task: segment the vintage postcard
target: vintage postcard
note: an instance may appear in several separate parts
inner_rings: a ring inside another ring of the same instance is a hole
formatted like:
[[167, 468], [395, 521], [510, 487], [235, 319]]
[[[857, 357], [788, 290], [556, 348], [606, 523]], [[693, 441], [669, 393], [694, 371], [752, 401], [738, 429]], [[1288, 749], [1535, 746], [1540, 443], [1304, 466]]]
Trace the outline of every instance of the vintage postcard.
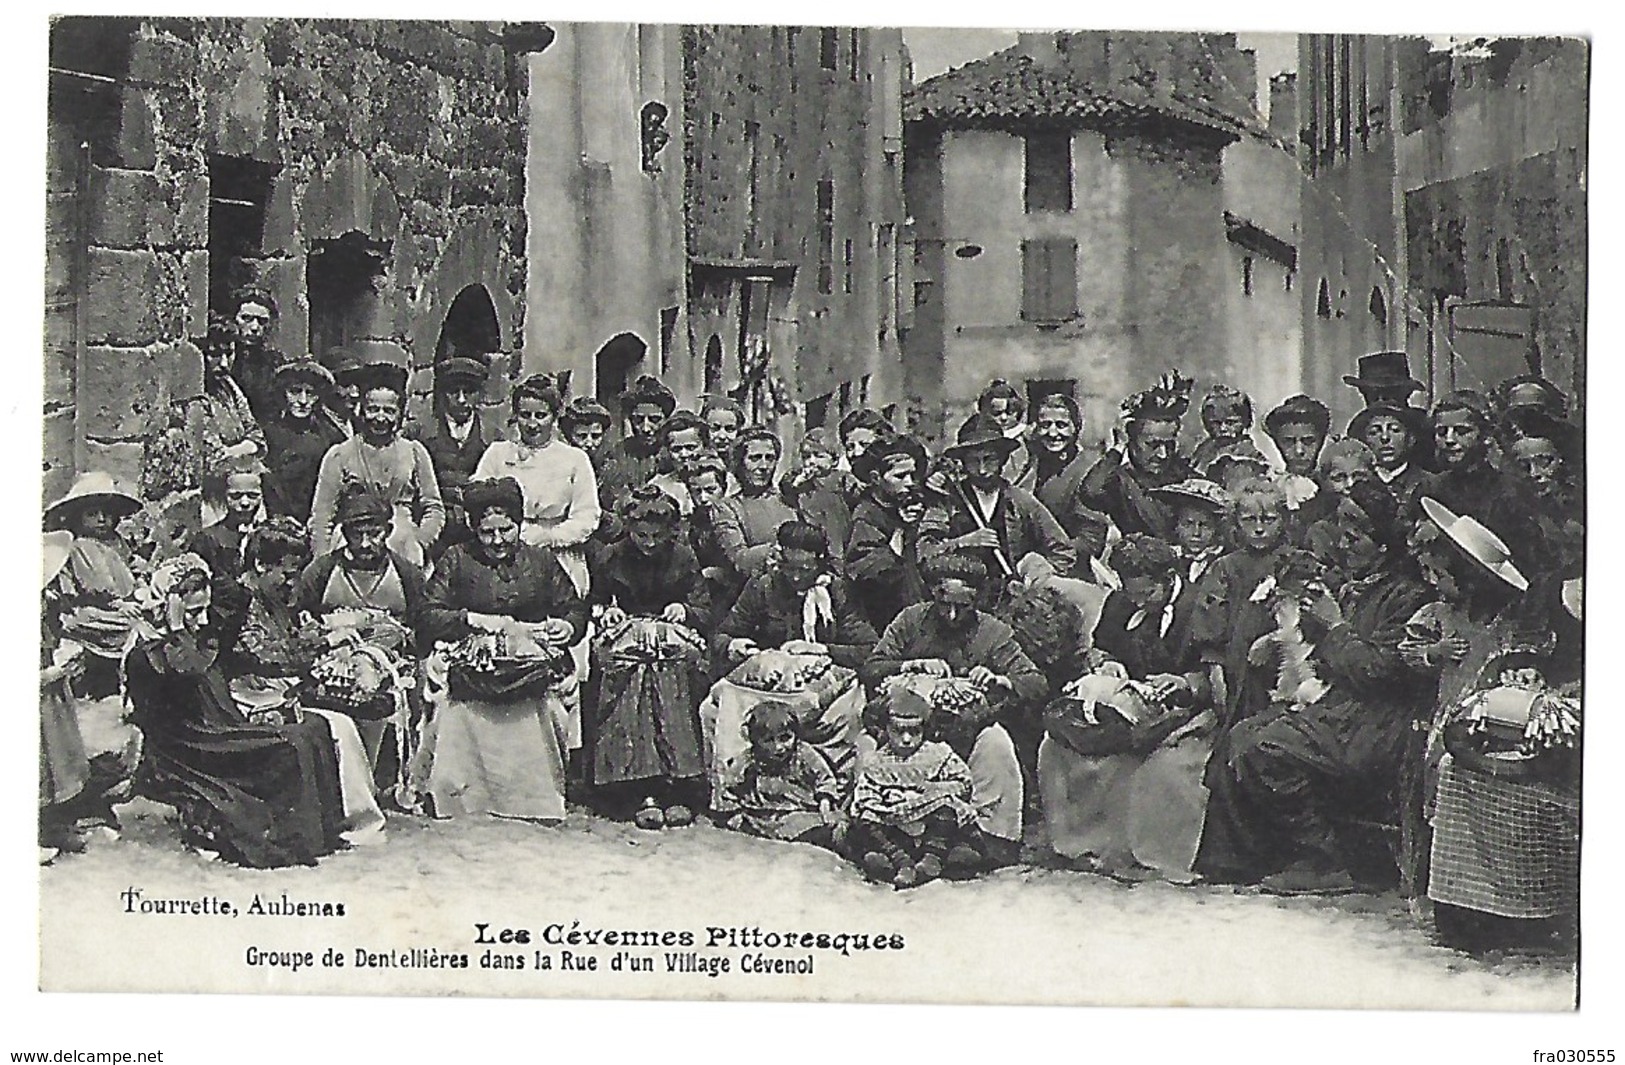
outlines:
[[852, 26], [73, 16], [52, 22], [48, 62], [38, 847], [39, 986], [47, 991], [1571, 1012], [1579, 1005], [1590, 42], [1580, 37], [876, 28]]

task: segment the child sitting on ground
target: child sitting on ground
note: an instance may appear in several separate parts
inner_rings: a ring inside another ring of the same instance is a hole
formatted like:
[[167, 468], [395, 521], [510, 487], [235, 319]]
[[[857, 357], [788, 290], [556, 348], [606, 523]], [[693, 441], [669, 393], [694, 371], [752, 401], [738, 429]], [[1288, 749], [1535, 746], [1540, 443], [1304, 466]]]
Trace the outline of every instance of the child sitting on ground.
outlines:
[[887, 688], [884, 732], [875, 750], [860, 757], [847, 840], [848, 851], [870, 878], [906, 889], [941, 876], [946, 861], [960, 861], [956, 851], [964, 849], [969, 826], [975, 824], [975, 810], [971, 803], [972, 779], [968, 766], [946, 743], [924, 739], [930, 706], [924, 699], [899, 685]]
[[841, 782], [822, 753], [798, 737], [794, 708], [781, 701], [766, 701], [751, 708], [745, 723], [750, 749], [726, 771], [718, 809], [729, 829], [765, 838], [808, 843], [833, 849], [843, 788]]

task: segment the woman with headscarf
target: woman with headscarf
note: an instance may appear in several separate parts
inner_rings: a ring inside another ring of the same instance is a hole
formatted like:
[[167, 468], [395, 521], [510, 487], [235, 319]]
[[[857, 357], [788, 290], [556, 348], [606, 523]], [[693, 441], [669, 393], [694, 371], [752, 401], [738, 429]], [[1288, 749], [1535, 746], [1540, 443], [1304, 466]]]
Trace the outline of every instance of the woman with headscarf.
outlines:
[[1033, 472], [1033, 492], [1057, 520], [1072, 540], [1078, 562], [1103, 554], [1110, 521], [1107, 516], [1085, 505], [1079, 495], [1082, 482], [1099, 455], [1080, 446], [1084, 424], [1081, 410], [1075, 400], [1063, 393], [1049, 393], [1039, 401], [1035, 410], [1033, 428], [1027, 443]]
[[131, 720], [144, 734], [138, 788], [149, 797], [177, 808], [184, 842], [200, 852], [257, 869], [313, 863], [342, 844], [342, 812], [337, 749], [327, 722], [317, 717], [289, 719], [269, 710], [246, 714], [235, 701], [212, 648], [202, 638], [212, 602], [208, 569], [199, 557], [185, 553], [155, 566], [144, 595], [151, 616], [142, 639], [126, 658], [126, 688]]
[[464, 489], [464, 502], [474, 539], [446, 551], [427, 586], [421, 638], [437, 648], [427, 667], [436, 710], [423, 748], [429, 761], [427, 785], [437, 817], [482, 814], [554, 823], [564, 818], [564, 763], [569, 721], [559, 688], [573, 679], [568, 649], [586, 632], [586, 606], [552, 549], [523, 541], [521, 533], [526, 504], [519, 482], [507, 477], [495, 480], [472, 479]]

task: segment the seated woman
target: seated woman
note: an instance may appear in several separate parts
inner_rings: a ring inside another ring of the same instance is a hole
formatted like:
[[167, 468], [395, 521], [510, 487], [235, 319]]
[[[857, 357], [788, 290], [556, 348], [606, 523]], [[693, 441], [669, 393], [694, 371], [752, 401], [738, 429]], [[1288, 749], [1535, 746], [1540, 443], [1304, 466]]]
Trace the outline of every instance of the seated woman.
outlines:
[[792, 652], [827, 654], [835, 663], [854, 669], [860, 667], [879, 638], [854, 601], [846, 581], [833, 573], [823, 530], [797, 519], [782, 523], [775, 536], [777, 551], [769, 569], [752, 577], [731, 610], [718, 627], [714, 643], [730, 665], [763, 648], [780, 648]]
[[634, 490], [623, 509], [628, 535], [608, 548], [591, 593], [599, 610], [594, 677], [596, 715], [589, 739], [588, 775], [604, 808], [614, 815], [633, 815], [640, 826], [653, 829], [689, 825], [705, 792], [705, 766], [697, 708], [706, 683], [704, 643], [694, 628], [703, 627], [709, 609], [702, 572], [692, 549], [681, 538], [678, 505], [661, 487], [646, 485]]
[[133, 722], [145, 736], [137, 786], [148, 796], [177, 807], [184, 841], [202, 853], [258, 869], [312, 863], [341, 846], [342, 812], [336, 746], [326, 721], [312, 716], [291, 722], [272, 712], [246, 715], [234, 701], [213, 649], [200, 639], [210, 611], [210, 575], [204, 563], [196, 555], [180, 554], [157, 565], [151, 577], [148, 598], [155, 619], [126, 660], [126, 690]]
[[308, 540], [302, 523], [290, 517], [277, 517], [251, 530], [243, 544], [242, 615], [229, 630], [230, 642], [220, 649], [220, 662], [233, 696], [246, 713], [272, 709], [284, 715], [309, 715], [325, 720], [338, 748], [344, 841], [353, 845], [374, 840], [382, 836], [384, 817], [374, 797], [370, 761], [355, 719], [344, 713], [303, 704], [295, 711], [290, 704], [299, 702], [299, 686], [309, 678], [314, 664], [331, 648], [322, 629], [294, 608], [294, 591], [300, 573], [309, 560]]
[[480, 814], [557, 823], [564, 818], [564, 757], [569, 725], [559, 687], [574, 676], [568, 648], [583, 637], [587, 607], [552, 550], [520, 539], [525, 503], [519, 482], [508, 478], [472, 481], [464, 488], [464, 507], [475, 539], [450, 548], [438, 563], [426, 590], [421, 636], [424, 645], [439, 644], [427, 668], [437, 706], [423, 750], [430, 759], [427, 784], [437, 817]]
[[1051, 846], [1059, 855], [1111, 876], [1135, 880], [1162, 876], [1181, 883], [1190, 881], [1206, 803], [1202, 774], [1211, 746], [1206, 730], [1215, 715], [1198, 712], [1211, 693], [1206, 673], [1189, 638], [1192, 600], [1181, 594], [1181, 568], [1173, 548], [1148, 534], [1130, 534], [1115, 546], [1112, 561], [1123, 587], [1108, 596], [1093, 637], [1099, 664], [1072, 689], [1072, 697], [1057, 700], [1047, 715], [1047, 734], [1039, 750], [1038, 780]]
[[[424, 599], [424, 576], [419, 566], [387, 547], [393, 514], [387, 501], [364, 484], [352, 483], [341, 494], [334, 513], [344, 542], [310, 562], [299, 577], [295, 597], [296, 610], [320, 620], [369, 613], [385, 614], [410, 632], [417, 626]], [[397, 731], [391, 759], [382, 746], [389, 723], [388, 718], [369, 716], [357, 722], [376, 776], [404, 780], [411, 746]], [[417, 703], [416, 688], [411, 697]]]
[[717, 808], [727, 828], [766, 838], [809, 843], [828, 848], [833, 848], [845, 789], [827, 760], [817, 749], [799, 738], [795, 708], [783, 702], [767, 701], [753, 706], [744, 722], [750, 746], [726, 769]]
[[[799, 520], [783, 522], [776, 535], [776, 554], [766, 570], [753, 576], [712, 639], [721, 672], [732, 670], [714, 685], [699, 710], [715, 773], [742, 751], [745, 719], [752, 704], [764, 698], [781, 698], [795, 710], [800, 737], [817, 748], [843, 778], [849, 781], [864, 702], [855, 673], [878, 639], [843, 579], [833, 575], [822, 530]], [[787, 672], [817, 671], [816, 679], [783, 675]], [[784, 655], [761, 655], [761, 651], [780, 650]], [[765, 679], [772, 682], [769, 688], [757, 687]]]

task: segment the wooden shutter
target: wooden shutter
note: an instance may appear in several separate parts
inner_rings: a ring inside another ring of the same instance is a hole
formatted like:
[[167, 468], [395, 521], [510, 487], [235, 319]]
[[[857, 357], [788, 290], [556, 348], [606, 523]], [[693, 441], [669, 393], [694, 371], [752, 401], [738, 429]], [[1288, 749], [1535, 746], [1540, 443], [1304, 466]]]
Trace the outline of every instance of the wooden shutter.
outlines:
[[1023, 242], [1023, 293], [1022, 316], [1025, 321], [1054, 322], [1071, 319], [1077, 315], [1076, 270], [1077, 241], [1071, 238], [1042, 238]]

